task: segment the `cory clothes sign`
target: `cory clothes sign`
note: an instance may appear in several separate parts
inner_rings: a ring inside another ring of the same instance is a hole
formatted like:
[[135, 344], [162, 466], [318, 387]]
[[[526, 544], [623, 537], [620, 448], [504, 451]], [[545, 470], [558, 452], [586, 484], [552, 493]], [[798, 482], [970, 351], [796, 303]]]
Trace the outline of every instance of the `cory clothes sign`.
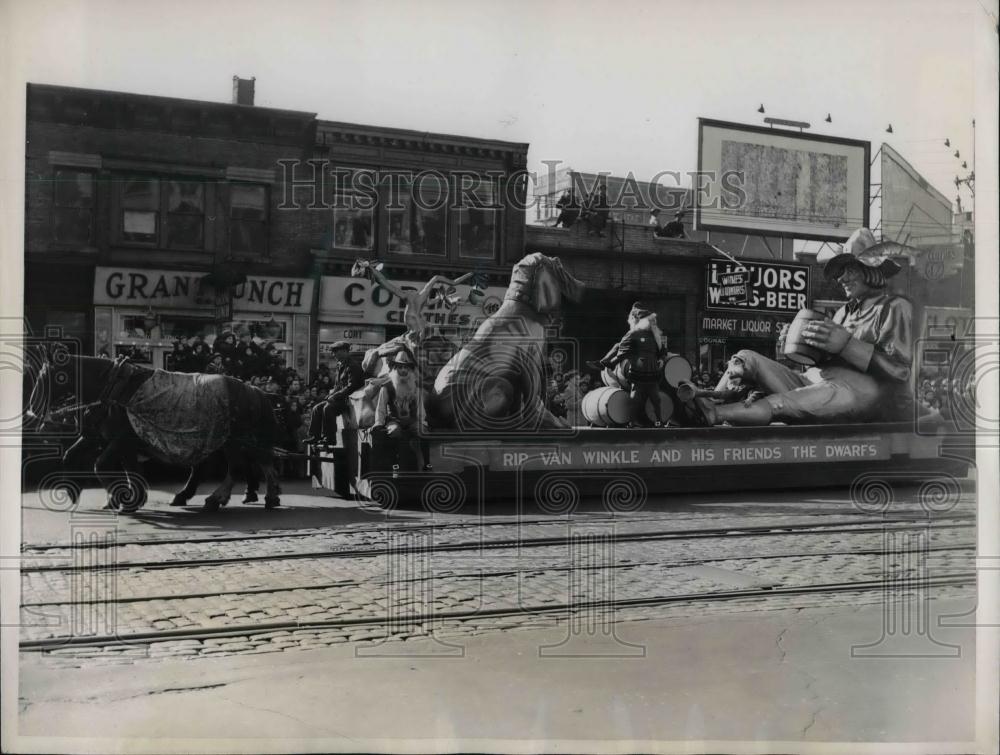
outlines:
[[[403, 314], [406, 306], [400, 299], [380, 286], [374, 285], [366, 279], [350, 277], [323, 277], [321, 284], [319, 310], [320, 319], [328, 322], [363, 323], [370, 325], [403, 325]], [[498, 287], [488, 287], [482, 299], [475, 303], [469, 301], [470, 285], [459, 285], [449, 294], [459, 297], [460, 303], [452, 309], [440, 298], [430, 301], [422, 311], [428, 325], [434, 327], [446, 327], [469, 328], [495, 312], [502, 302], [507, 289]], [[405, 289], [420, 290], [426, 283], [410, 281], [397, 281], [398, 285]]]
[[[213, 289], [202, 282], [206, 274], [201, 272], [99, 267], [95, 271], [94, 304], [100, 305], [153, 307], [181, 309], [198, 309], [214, 306]], [[296, 313], [308, 313], [311, 309], [313, 293], [313, 280], [305, 279], [252, 276], [234, 290], [234, 309], [244, 311]]]
[[748, 261], [739, 263], [725, 259], [713, 259], [708, 262], [706, 268], [706, 298], [705, 305], [707, 309], [749, 310], [793, 315], [806, 306], [809, 289], [809, 267], [802, 265]]

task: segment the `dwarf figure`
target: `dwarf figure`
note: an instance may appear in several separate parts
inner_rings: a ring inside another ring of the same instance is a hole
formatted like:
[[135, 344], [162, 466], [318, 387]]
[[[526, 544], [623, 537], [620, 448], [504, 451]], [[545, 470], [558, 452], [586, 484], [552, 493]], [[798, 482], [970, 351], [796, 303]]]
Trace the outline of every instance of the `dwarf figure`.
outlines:
[[[421, 418], [421, 388], [416, 378], [415, 370], [416, 364], [407, 350], [400, 350], [393, 355], [390, 362], [389, 380], [381, 389], [376, 404], [374, 429], [384, 432], [386, 437], [397, 444], [394, 456], [398, 454], [399, 444], [406, 442], [416, 459], [418, 469], [425, 468], [425, 460], [419, 434]], [[394, 468], [398, 468], [398, 464], [394, 464]]]
[[662, 410], [659, 391], [659, 385], [666, 349], [665, 339], [656, 321], [656, 314], [640, 302], [635, 302], [627, 318], [630, 329], [621, 340], [600, 362], [603, 367], [613, 369], [622, 362], [624, 373], [630, 384], [630, 397], [632, 401], [632, 421], [629, 426], [661, 427], [662, 423], [659, 418], [651, 423], [646, 413], [646, 402], [651, 402], [657, 418], [661, 416]]

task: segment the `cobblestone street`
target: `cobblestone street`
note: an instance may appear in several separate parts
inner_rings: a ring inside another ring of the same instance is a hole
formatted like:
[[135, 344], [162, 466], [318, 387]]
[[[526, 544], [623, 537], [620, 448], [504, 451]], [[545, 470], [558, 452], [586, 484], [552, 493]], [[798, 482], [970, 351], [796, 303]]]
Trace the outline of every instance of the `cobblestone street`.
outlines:
[[[349, 642], [371, 644], [594, 621], [607, 633], [615, 623], [709, 612], [738, 612], [799, 605], [874, 604], [919, 588], [926, 599], [972, 595], [974, 522], [971, 496], [928, 518], [915, 497], [900, 497], [892, 515], [873, 517], [847, 507], [833, 508], [827, 498], [778, 495], [774, 500], [738, 506], [694, 500], [681, 517], [670, 503], [659, 503], [634, 514], [582, 511], [565, 516], [447, 515], [369, 513], [368, 521], [329, 527], [294, 527], [308, 507], [283, 510], [281, 526], [242, 532], [198, 533], [184, 539], [183, 520], [168, 534], [147, 532], [142, 517], [70, 516], [70, 537], [43, 537], [24, 544], [22, 577], [21, 646], [55, 662], [94, 661], [292, 651]], [[249, 510], [235, 506], [223, 514], [234, 519]]]

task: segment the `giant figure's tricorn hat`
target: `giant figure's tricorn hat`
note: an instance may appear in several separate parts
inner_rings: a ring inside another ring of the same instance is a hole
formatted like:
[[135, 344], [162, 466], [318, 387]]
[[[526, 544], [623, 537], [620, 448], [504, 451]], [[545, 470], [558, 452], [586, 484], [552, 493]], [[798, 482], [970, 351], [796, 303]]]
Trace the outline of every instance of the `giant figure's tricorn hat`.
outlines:
[[891, 241], [877, 241], [869, 228], [859, 228], [844, 242], [841, 252], [837, 253], [827, 248], [822, 249], [817, 256], [817, 261], [824, 264], [824, 275], [829, 279], [837, 279], [849, 263], [857, 262], [867, 267], [879, 270], [886, 279], [900, 272], [902, 268], [893, 258], [906, 251], [910, 247]]

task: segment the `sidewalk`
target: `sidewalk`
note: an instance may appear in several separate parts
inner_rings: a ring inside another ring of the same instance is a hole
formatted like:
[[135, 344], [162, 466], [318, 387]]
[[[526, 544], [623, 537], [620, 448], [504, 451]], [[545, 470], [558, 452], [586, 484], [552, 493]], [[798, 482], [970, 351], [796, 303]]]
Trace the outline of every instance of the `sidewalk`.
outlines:
[[[68, 736], [144, 737], [152, 750], [202, 750], [211, 746], [204, 738], [276, 738], [297, 751], [446, 747], [468, 750], [496, 749], [510, 751], [518, 741], [572, 740], [569, 750], [648, 749], [648, 740], [722, 741], [716, 752], [733, 740], [771, 741], [770, 751], [794, 751], [796, 741], [960, 742], [974, 738], [975, 688], [974, 631], [937, 626], [936, 617], [967, 611], [970, 601], [952, 599], [931, 602], [932, 633], [936, 642], [960, 645], [959, 657], [852, 659], [851, 645], [877, 642], [882, 635], [882, 610], [876, 606], [786, 610], [628, 622], [615, 625], [619, 641], [645, 645], [645, 657], [598, 657], [622, 649], [611, 637], [581, 636], [574, 645], [597, 657], [539, 657], [539, 647], [565, 640], [565, 629], [499, 631], [456, 639], [465, 657], [441, 657], [448, 649], [427, 638], [379, 645], [347, 643], [323, 650], [178, 661], [137, 660], [136, 664], [78, 668], [57, 657], [22, 653], [20, 732], [27, 737]], [[928, 637], [910, 637], [909, 651], [945, 652]], [[110, 752], [113, 743], [96, 741], [93, 746]], [[392, 654], [388, 657], [357, 657], [355, 653]]]

